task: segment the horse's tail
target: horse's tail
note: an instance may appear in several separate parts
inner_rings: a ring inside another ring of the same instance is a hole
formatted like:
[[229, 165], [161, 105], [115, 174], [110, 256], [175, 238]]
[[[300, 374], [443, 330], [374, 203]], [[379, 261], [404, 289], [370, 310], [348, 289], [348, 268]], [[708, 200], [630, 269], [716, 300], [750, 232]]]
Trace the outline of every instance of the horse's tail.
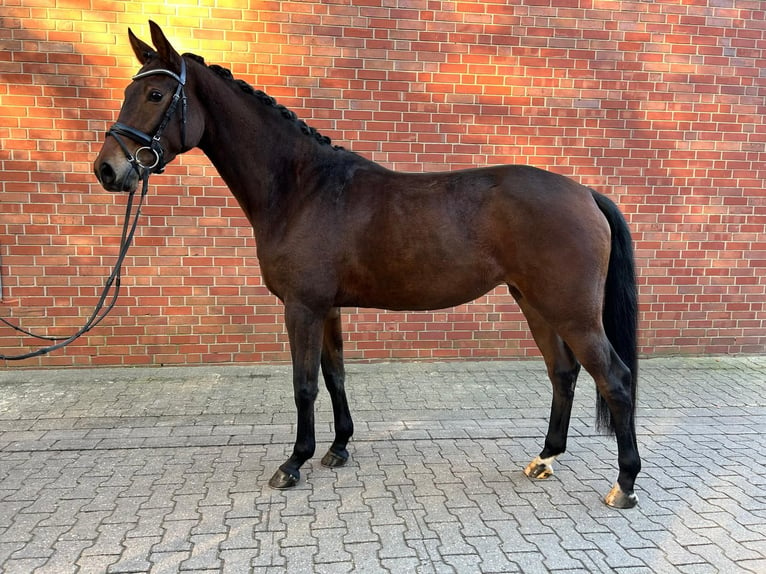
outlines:
[[[606, 280], [603, 313], [603, 323], [606, 335], [618, 356], [629, 369], [631, 374], [630, 387], [633, 411], [631, 416], [635, 415], [638, 370], [637, 351], [637, 329], [638, 325], [636, 272], [631, 236], [626, 222], [618, 207], [607, 197], [591, 190], [597, 205], [608, 221], [611, 231], [611, 249]], [[598, 393], [596, 426], [600, 430], [613, 433], [614, 427], [610, 411], [604, 398]]]

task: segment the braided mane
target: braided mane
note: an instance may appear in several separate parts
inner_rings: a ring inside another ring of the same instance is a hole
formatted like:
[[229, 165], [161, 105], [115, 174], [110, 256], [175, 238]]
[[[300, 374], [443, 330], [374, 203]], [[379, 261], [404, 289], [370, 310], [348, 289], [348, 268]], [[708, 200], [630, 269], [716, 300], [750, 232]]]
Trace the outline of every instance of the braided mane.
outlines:
[[330, 138], [321, 134], [317, 130], [298, 118], [296, 114], [283, 105], [278, 103], [275, 99], [261, 90], [257, 90], [243, 80], [234, 78], [230, 70], [216, 64], [208, 65], [206, 64], [203, 57], [189, 53], [184, 54], [184, 56], [206, 66], [220, 77], [234, 83], [244, 92], [252, 96], [262, 104], [274, 108], [280, 113], [282, 117], [297, 124], [302, 133], [311, 137], [323, 145], [330, 145], [337, 150], [344, 150], [341, 146], [333, 145]]

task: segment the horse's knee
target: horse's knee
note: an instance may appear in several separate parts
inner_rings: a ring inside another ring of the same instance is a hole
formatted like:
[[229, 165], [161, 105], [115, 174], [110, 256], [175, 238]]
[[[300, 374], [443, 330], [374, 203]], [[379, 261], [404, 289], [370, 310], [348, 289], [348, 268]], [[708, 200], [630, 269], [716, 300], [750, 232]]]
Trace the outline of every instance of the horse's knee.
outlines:
[[294, 396], [296, 404], [299, 408], [302, 407], [312, 406], [316, 401], [318, 394], [318, 387], [316, 383], [312, 384], [302, 384], [296, 385], [294, 392]]

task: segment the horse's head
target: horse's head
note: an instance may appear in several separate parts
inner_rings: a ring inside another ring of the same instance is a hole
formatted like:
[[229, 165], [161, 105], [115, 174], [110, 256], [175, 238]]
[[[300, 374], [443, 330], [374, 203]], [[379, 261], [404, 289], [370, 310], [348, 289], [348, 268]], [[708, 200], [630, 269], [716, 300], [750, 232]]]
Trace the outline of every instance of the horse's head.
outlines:
[[105, 189], [111, 191], [131, 191], [135, 189], [140, 179], [151, 172], [160, 173], [175, 156], [196, 146], [202, 136], [203, 122], [199, 110], [187, 104], [186, 92], [189, 85], [186, 61], [171, 45], [158, 25], [150, 21], [153, 48], [139, 39], [129, 30], [130, 43], [136, 56], [143, 67], [126, 89], [124, 101], [117, 122], [110, 129], [100, 152], [94, 163], [94, 170], [97, 178]]

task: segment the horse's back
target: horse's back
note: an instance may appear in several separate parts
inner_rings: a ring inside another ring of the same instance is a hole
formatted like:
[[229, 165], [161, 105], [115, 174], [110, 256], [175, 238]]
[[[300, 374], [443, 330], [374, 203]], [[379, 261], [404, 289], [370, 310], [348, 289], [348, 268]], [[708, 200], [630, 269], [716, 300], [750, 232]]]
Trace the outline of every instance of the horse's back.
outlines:
[[608, 228], [593, 200], [590, 190], [565, 177], [529, 166], [509, 165], [448, 172], [419, 174], [399, 173], [376, 167], [357, 171], [354, 184], [347, 189], [349, 196], [344, 202], [342, 261], [340, 272], [342, 304], [403, 309], [432, 309], [456, 305], [476, 298], [503, 282], [523, 292], [541, 281], [556, 282], [565, 275], [572, 275], [571, 267], [578, 266], [586, 273], [604, 274], [604, 246], [608, 244]]

